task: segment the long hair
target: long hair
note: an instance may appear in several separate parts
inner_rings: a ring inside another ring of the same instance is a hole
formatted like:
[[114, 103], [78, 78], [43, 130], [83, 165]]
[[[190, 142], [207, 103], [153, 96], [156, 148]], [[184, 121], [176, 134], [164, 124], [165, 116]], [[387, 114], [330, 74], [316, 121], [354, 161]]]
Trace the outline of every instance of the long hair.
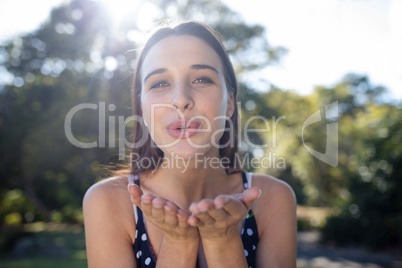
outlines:
[[[167, 26], [162, 26], [153, 33], [146, 43], [137, 61], [132, 88], [132, 101], [133, 115], [142, 118], [141, 101], [141, 84], [142, 75], [141, 70], [144, 59], [151, 48], [158, 42], [167, 37], [172, 36], [190, 35], [199, 38], [208, 44], [219, 56], [223, 65], [225, 81], [229, 95], [233, 95], [234, 105], [234, 111], [230, 118], [226, 121], [225, 130], [219, 141], [220, 148], [219, 153], [220, 157], [229, 159], [227, 169], [235, 169], [235, 158], [238, 148], [238, 119], [237, 98], [237, 83], [233, 67], [223, 43], [220, 34], [201, 22], [188, 21], [177, 25], [173, 27]], [[147, 129], [142, 120], [134, 120], [134, 136], [133, 140], [134, 144], [133, 153], [141, 158], [148, 158], [150, 164], [145, 167], [135, 162], [131, 161], [131, 173], [137, 174], [146, 171], [150, 171], [156, 169], [155, 163], [161, 163], [161, 158], [163, 158], [163, 151], [156, 146], [150, 136]]]

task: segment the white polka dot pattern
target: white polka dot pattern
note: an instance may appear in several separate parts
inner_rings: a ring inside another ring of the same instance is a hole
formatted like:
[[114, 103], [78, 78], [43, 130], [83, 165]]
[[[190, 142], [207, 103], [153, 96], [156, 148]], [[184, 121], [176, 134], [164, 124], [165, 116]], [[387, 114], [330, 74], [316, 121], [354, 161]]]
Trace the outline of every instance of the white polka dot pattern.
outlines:
[[148, 265], [149, 265], [151, 261], [151, 259], [149, 256], [147, 259], [146, 257], [145, 264]]
[[253, 230], [250, 228], [247, 229], [247, 234], [250, 236], [254, 235], [253, 234]]
[[146, 233], [143, 233], [141, 237], [142, 241], [146, 241], [147, 240], [147, 236]]
[[[249, 267], [251, 268], [255, 268], [256, 250], [258, 242], [258, 230], [255, 219], [254, 215], [251, 209], [250, 210], [247, 217], [244, 221], [243, 230], [242, 228], [241, 236], [244, 248], [244, 253]], [[243, 179], [244, 187], [245, 189], [249, 188], [249, 184], [247, 183], [247, 179], [244, 173], [243, 174]]]

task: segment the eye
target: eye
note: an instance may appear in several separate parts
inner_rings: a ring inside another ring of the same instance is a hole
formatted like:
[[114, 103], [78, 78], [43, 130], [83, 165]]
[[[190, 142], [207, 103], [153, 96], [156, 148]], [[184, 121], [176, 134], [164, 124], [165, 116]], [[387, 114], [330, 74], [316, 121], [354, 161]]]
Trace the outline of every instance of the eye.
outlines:
[[207, 77], [200, 77], [196, 79], [195, 78], [194, 83], [207, 84], [212, 84], [213, 82], [213, 80]]
[[169, 86], [169, 83], [166, 81], [162, 80], [152, 84], [150, 88], [151, 89], [161, 88]]

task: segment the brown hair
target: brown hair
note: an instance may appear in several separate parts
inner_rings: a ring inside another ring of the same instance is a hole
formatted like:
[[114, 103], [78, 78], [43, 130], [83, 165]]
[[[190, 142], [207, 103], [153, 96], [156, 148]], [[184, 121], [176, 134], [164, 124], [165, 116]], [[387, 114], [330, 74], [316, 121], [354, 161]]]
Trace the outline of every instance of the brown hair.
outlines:
[[[199, 22], [189, 21], [177, 25], [173, 27], [167, 26], [163, 26], [153, 33], [146, 43], [137, 61], [132, 88], [132, 104], [134, 116], [142, 118], [141, 101], [141, 68], [144, 60], [148, 52], [156, 43], [165, 38], [171, 36], [191, 35], [199, 38], [208, 44], [219, 56], [222, 62], [224, 71], [224, 76], [227, 88], [229, 94], [233, 96], [234, 102], [234, 111], [230, 119], [226, 121], [225, 130], [219, 141], [220, 148], [219, 150], [220, 158], [225, 157], [230, 160], [227, 169], [235, 169], [235, 154], [237, 153], [238, 135], [238, 121], [237, 96], [237, 83], [233, 67], [230, 60], [219, 33], [204, 24]], [[148, 171], [155, 169], [154, 163], [160, 163], [159, 159], [163, 157], [163, 152], [155, 145], [148, 132], [142, 120], [134, 120], [134, 144], [140, 143], [139, 147], [135, 145], [132, 151], [143, 158], [146, 157], [150, 159], [151, 165], [145, 168], [133, 162], [131, 164], [131, 173], [137, 174], [141, 172]], [[147, 135], [145, 142], [141, 142], [143, 135]], [[231, 136], [230, 131], [233, 135], [233, 140], [230, 140]], [[226, 144], [229, 146], [221, 147]]]

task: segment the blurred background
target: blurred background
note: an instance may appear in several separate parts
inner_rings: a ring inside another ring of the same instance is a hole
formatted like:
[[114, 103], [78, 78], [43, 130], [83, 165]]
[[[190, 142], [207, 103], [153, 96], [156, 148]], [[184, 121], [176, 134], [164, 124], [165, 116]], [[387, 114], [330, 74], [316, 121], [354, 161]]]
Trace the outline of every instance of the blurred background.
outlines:
[[[0, 197], [0, 267], [87, 267], [81, 203], [86, 189], [128, 163], [118, 158], [123, 154], [118, 145], [131, 135], [130, 125], [124, 128], [123, 121], [131, 115], [130, 86], [135, 59], [150, 29], [168, 18], [172, 21], [194, 19], [202, 21], [221, 33], [237, 72], [242, 125], [249, 124], [249, 128], [271, 128], [264, 132], [250, 132], [248, 137], [255, 146], [249, 146], [243, 139], [241, 150], [266, 161], [263, 169], [248, 166], [248, 170], [272, 175], [289, 183], [296, 193], [298, 204], [298, 267], [402, 267], [402, 110], [402, 39], [401, 2], [396, 0], [338, 0], [322, 1], [236, 1], [191, 0], [107, 1], [78, 0], [62, 1], [0, 1]], [[338, 123], [338, 164], [329, 166], [306, 151], [306, 146], [320, 153], [326, 153], [327, 124]], [[65, 121], [68, 114], [77, 105], [86, 103], [96, 106], [75, 113], [71, 121], [72, 133], [77, 140], [84, 143], [97, 142], [93, 148], [78, 148], [66, 138]], [[336, 101], [338, 102], [338, 112], [333, 119], [321, 120], [303, 129], [303, 124], [309, 116]], [[260, 115], [268, 120], [250, 120]]]

